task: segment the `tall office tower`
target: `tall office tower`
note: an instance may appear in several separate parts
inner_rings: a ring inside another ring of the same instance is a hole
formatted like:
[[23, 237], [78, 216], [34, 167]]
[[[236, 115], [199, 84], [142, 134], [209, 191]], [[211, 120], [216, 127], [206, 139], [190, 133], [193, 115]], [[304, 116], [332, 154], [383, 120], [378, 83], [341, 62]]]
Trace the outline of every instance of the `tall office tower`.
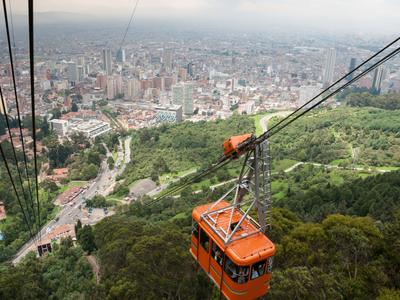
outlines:
[[112, 76], [108, 76], [107, 81], [107, 99], [110, 100], [115, 98], [117, 93], [116, 92], [116, 85], [115, 80]]
[[139, 95], [140, 91], [140, 82], [138, 79], [134, 78], [128, 80], [127, 83], [125, 95], [125, 99], [130, 100], [132, 100]]
[[192, 115], [193, 113], [193, 84], [191, 83], [184, 83], [183, 93], [184, 99], [183, 106], [184, 114], [188, 115]]
[[190, 77], [193, 77], [194, 76], [193, 67], [193, 63], [189, 62], [191, 63], [188, 63], [187, 68], [187, 72]]
[[75, 84], [78, 80], [78, 71], [77, 64], [74, 62], [68, 62], [67, 66], [68, 70], [68, 80], [71, 85], [75, 85]]
[[162, 77], [154, 77], [153, 80], [153, 88], [156, 88], [160, 90], [160, 91], [164, 91], [165, 87], [165, 85], [164, 78]]
[[185, 83], [180, 83], [172, 86], [172, 104], [176, 105], [180, 105], [183, 106], [183, 110], [184, 114], [189, 115], [193, 114], [193, 84], [189, 82]]
[[116, 95], [122, 94], [123, 90], [122, 89], [122, 79], [121, 75], [114, 75], [112, 76], [114, 81], [115, 91]]
[[172, 50], [170, 49], [164, 49], [163, 54], [163, 64], [166, 71], [171, 71], [172, 69], [172, 59], [173, 61], [172, 54]]
[[117, 54], [116, 58], [117, 62], [124, 63], [126, 59], [125, 53], [125, 49], [121, 48], [119, 48], [117, 52]]
[[112, 73], [112, 67], [111, 54], [111, 50], [109, 49], [103, 49], [102, 51], [103, 69], [106, 73], [106, 75], [111, 75]]
[[97, 74], [96, 79], [96, 87], [98, 87], [102, 89], [106, 89], [107, 83], [107, 75], [103, 74]]
[[[349, 70], [348, 72], [352, 71], [356, 66], [356, 58], [351, 58], [350, 61]], [[351, 74], [346, 77], [347, 81], [349, 81], [353, 79], [354, 75], [354, 73]]]
[[335, 65], [336, 55], [336, 50], [333, 48], [328, 48], [326, 54], [326, 58], [323, 75], [323, 85], [326, 86], [330, 85], [332, 83], [333, 79]]
[[183, 107], [183, 101], [184, 97], [183, 93], [183, 85], [181, 84], [175, 84], [177, 85], [172, 85], [171, 89], [172, 91], [172, 104], [177, 105], [182, 105]]
[[78, 65], [80, 66], [77, 66], [78, 76], [78, 80], [79, 82], [83, 81], [83, 80], [85, 76], [85, 70], [83, 66], [82, 65]]
[[384, 80], [385, 71], [385, 67], [381, 65], [379, 67], [374, 70], [374, 73], [372, 87], [378, 94], [380, 94], [382, 81]]

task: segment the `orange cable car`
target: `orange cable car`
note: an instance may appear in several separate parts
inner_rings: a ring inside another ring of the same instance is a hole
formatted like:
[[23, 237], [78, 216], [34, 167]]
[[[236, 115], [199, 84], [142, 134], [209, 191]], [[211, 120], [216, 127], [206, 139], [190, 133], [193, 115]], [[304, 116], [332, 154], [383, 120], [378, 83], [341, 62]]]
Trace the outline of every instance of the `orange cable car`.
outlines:
[[[193, 222], [190, 252], [193, 257], [220, 290], [220, 294], [231, 300], [255, 299], [264, 295], [269, 291], [270, 287], [269, 283], [271, 279], [273, 257], [276, 251], [275, 246], [264, 233], [270, 222], [271, 200], [269, 192], [270, 186], [269, 148], [266, 142], [252, 148], [246, 156], [244, 165], [240, 174], [237, 184], [217, 201], [196, 207], [192, 213]], [[252, 135], [243, 135], [224, 141], [224, 156], [241, 155], [240, 151], [237, 147], [251, 140]], [[258, 222], [252, 218], [249, 214], [252, 209], [257, 210]], [[243, 197], [247, 193], [251, 197]]]

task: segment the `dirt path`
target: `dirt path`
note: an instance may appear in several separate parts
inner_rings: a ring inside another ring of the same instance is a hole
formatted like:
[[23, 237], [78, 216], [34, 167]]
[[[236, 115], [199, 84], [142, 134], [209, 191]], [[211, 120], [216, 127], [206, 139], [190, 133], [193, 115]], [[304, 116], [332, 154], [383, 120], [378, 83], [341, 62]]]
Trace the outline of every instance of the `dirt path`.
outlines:
[[96, 257], [92, 255], [89, 255], [85, 257], [87, 258], [87, 259], [92, 268], [93, 273], [96, 275], [96, 279], [97, 285], [100, 281], [100, 268], [97, 261]]

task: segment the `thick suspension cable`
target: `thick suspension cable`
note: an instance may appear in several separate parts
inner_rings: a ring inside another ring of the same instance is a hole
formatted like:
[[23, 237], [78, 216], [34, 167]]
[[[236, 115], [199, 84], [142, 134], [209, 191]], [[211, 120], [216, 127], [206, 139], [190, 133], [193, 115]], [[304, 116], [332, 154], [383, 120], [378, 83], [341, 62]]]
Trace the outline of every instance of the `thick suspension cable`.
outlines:
[[19, 205], [23, 214], [24, 220], [26, 224], [30, 234], [31, 238], [34, 239], [34, 236], [31, 229], [30, 223], [29, 223], [26, 215], [18, 192], [15, 184], [8, 164], [6, 158], [2, 145], [0, 143], [0, 153], [4, 163], [10, 180], [17, 199]]
[[319, 101], [314, 104], [306, 110], [301, 113], [274, 131], [271, 131], [274, 129], [269, 130], [258, 139], [256, 141], [257, 144], [277, 133], [299, 118], [307, 113], [341, 91], [347, 87], [373, 70], [377, 67], [384, 63], [395, 56], [400, 53], [400, 46], [394, 50], [368, 68], [346, 83], [324, 97]]
[[8, 20], [8, 15], [7, 11], [6, 0], [3, 0], [3, 10], [5, 22], [6, 31], [8, 48], [12, 77], [13, 84], [14, 90], [14, 94], [17, 112], [17, 117], [19, 128], [19, 133], [20, 135], [23, 154], [25, 172], [28, 183], [29, 192], [30, 196], [31, 207], [33, 211], [33, 216], [35, 220], [34, 206], [33, 203], [33, 197], [31, 188], [31, 184], [28, 169], [28, 165], [25, 147], [25, 141], [22, 130], [22, 125], [20, 112], [19, 105], [17, 89], [15, 71], [11, 44], [10, 31]]
[[33, 4], [33, 0], [29, 0], [28, 3], [29, 42], [30, 69], [31, 98], [32, 120], [32, 134], [33, 142], [34, 162], [35, 174], [36, 196], [37, 211], [38, 221], [38, 233], [40, 239], [40, 230], [41, 226], [40, 213], [39, 188], [38, 179], [37, 149], [36, 134], [36, 122], [35, 109], [35, 105], [34, 74], [34, 27]]
[[213, 172], [221, 168], [226, 165], [230, 162], [230, 158], [229, 160], [225, 160], [204, 170], [204, 171], [190, 179], [186, 182], [174, 188], [173, 188], [164, 194], [145, 204], [147, 205], [145, 206], [149, 206], [167, 197], [177, 193], [181, 191], [198, 180], [203, 178]]
[[358, 70], [377, 56], [390, 47], [400, 40], [400, 37], [398, 37], [366, 60], [360, 64], [355, 68], [340, 78], [325, 89], [308, 101], [300, 107], [283, 119], [276, 124], [272, 126], [269, 130], [259, 137], [257, 138], [262, 138], [264, 134], [266, 135], [268, 131], [270, 131], [274, 129], [274, 128], [278, 126], [286, 120], [290, 118], [302, 109], [307, 106], [316, 99], [328, 91], [333, 87], [352, 74]]
[[[29, 213], [29, 209], [26, 191], [25, 190], [21, 173], [19, 165], [19, 161], [17, 157], [15, 147], [12, 136], [10, 124], [9, 123], [7, 109], [6, 111], [5, 99], [4, 99], [1, 87], [0, 88], [0, 97], [1, 101], [2, 109], [4, 113], [4, 117], [6, 122], [7, 130], [8, 128], [8, 133], [10, 140], [11, 145], [16, 166], [17, 171], [19, 180], [23, 194], [25, 202], [25, 204], [27, 208], [27, 212]], [[29, 220], [31, 221], [30, 217]]]
[[[264, 140], [277, 133], [290, 124], [334, 95], [338, 93], [345, 88], [361, 78], [374, 69], [399, 53], [400, 53], [400, 47], [394, 50], [384, 57], [379, 60], [371, 66], [358, 75], [329, 94], [312, 106], [305, 111], [298, 115], [276, 130], [271, 133], [271, 130], [277, 126], [274, 126], [259, 137], [254, 141], [252, 147], [256, 144], [263, 142]], [[221, 159], [218, 163], [205, 170], [200, 174], [191, 179], [187, 182], [154, 199], [153, 201], [147, 203], [146, 205], [151, 205], [166, 197], [184, 189], [186, 187], [194, 182], [215, 171], [222, 167], [228, 163], [233, 159], [229, 157], [226, 157]], [[345, 75], [339, 80], [327, 88], [318, 95], [310, 100], [304, 105], [299, 109], [303, 108], [321, 95], [330, 91], [328, 90], [338, 83], [350, 74], [357, 70], [379, 54], [399, 40], [400, 38], [398, 38], [392, 42], [379, 51], [373, 56], [350, 72]], [[287, 116], [284, 120], [288, 120]], [[300, 111], [298, 109], [296, 112]]]

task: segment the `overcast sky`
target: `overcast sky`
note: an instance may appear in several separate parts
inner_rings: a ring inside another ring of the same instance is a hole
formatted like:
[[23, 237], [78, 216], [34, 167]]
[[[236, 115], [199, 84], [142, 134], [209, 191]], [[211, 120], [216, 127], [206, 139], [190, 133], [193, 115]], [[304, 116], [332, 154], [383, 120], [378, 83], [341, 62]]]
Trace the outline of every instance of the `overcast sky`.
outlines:
[[[145, 20], [180, 23], [184, 26], [192, 24], [201, 24], [211, 27], [237, 28], [261, 30], [270, 26], [276, 26], [335, 31], [348, 32], [369, 32], [387, 34], [395, 34], [400, 32], [400, 0], [139, 0], [137, 11], [138, 21]], [[95, 16], [99, 19], [117, 18], [121, 20], [128, 19], [133, 6], [137, 0], [35, 0], [35, 11], [40, 12], [69, 12]], [[21, 14], [26, 14], [26, 0], [11, 0], [14, 13]]]

